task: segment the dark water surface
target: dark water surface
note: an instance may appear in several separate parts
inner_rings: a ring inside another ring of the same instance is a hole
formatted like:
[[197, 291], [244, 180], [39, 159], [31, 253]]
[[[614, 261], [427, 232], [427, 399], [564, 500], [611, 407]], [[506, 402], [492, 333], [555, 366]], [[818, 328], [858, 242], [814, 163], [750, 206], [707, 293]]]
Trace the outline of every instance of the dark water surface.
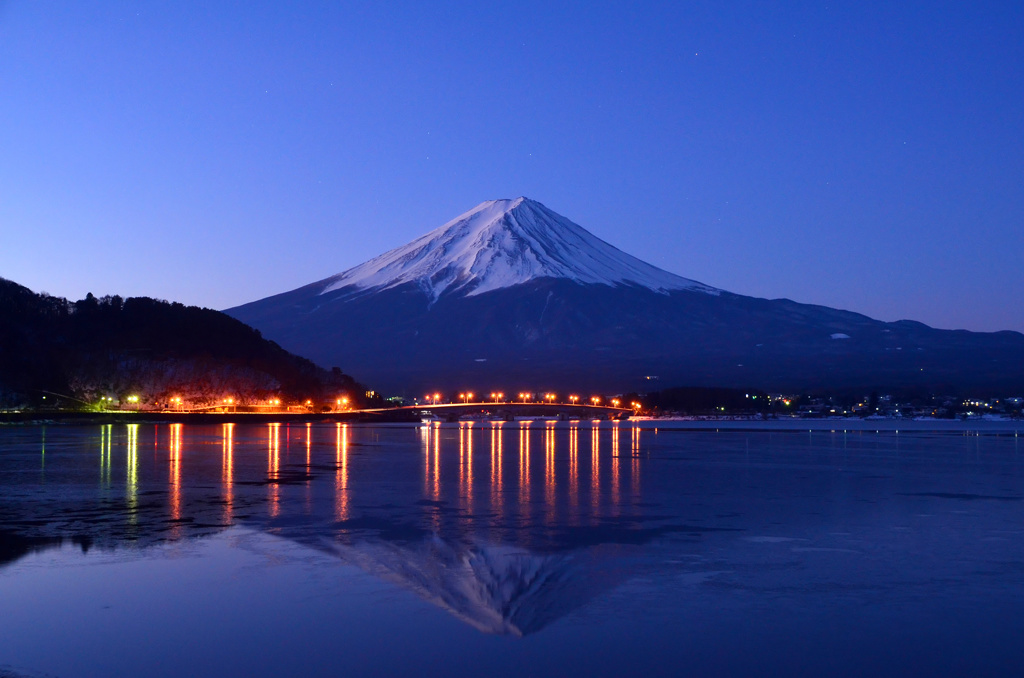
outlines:
[[621, 675], [995, 676], [1024, 674], [1024, 455], [1018, 434], [827, 432], [677, 431], [608, 423], [552, 423], [539, 421], [431, 426], [293, 425], [133, 425], [14, 427], [0, 428], [0, 674], [64, 676]]

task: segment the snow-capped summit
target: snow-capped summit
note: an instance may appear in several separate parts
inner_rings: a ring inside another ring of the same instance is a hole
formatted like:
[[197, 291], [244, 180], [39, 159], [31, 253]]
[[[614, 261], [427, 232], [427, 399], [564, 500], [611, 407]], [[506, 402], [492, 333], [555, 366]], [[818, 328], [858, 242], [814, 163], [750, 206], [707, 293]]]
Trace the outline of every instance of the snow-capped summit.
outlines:
[[567, 279], [586, 284], [635, 285], [659, 292], [685, 289], [717, 294], [718, 290], [660, 269], [623, 252], [536, 201], [521, 197], [515, 199], [486, 201], [426, 235], [324, 281], [323, 294], [351, 286], [360, 289], [386, 289], [407, 283], [415, 283], [434, 301], [444, 292], [460, 291], [467, 297], [547, 277]]

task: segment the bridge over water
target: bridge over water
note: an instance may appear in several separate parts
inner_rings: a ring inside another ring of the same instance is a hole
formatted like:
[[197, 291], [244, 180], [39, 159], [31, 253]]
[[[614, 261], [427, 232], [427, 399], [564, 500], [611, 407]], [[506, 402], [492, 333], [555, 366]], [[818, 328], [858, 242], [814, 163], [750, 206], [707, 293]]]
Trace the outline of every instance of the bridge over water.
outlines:
[[[398, 407], [366, 409], [348, 409], [326, 412], [309, 411], [281, 408], [251, 408], [215, 406], [190, 409], [149, 410], [141, 409], [80, 412], [74, 411], [57, 411], [45, 413], [46, 418], [63, 420], [103, 422], [184, 421], [199, 423], [219, 423], [227, 421], [305, 422], [316, 421], [376, 421], [411, 422], [426, 417], [435, 417], [443, 421], [455, 421], [466, 415], [489, 419], [506, 420], [535, 417], [555, 417], [566, 420], [577, 419], [616, 419], [628, 417], [634, 411], [627, 408], [589, 403], [517, 402], [478, 402], [474, 403], [429, 403]], [[37, 412], [18, 412], [14, 413], [0, 413], [0, 421], [32, 421], [42, 416]]]
[[478, 402], [476, 403], [429, 403], [376, 410], [361, 410], [362, 413], [406, 413], [411, 416], [428, 417], [433, 416], [443, 420], [453, 421], [465, 416], [477, 415], [489, 418], [511, 420], [517, 417], [557, 417], [561, 419], [614, 419], [628, 417], [633, 411], [628, 408], [593, 404], [575, 403], [529, 402]]

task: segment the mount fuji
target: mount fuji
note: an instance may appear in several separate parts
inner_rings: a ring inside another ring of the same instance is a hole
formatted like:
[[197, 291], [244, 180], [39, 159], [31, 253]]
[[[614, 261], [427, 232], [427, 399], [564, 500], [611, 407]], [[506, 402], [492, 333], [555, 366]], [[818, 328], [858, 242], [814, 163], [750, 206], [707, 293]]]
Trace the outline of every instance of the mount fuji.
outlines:
[[667, 272], [621, 251], [538, 202], [522, 198], [487, 201], [424, 236], [341, 273], [297, 289], [226, 310], [287, 349], [325, 365], [337, 365], [390, 393], [418, 394], [422, 389], [531, 390], [599, 389], [606, 391], [650, 390], [679, 385], [754, 387], [776, 390], [918, 388], [954, 391], [1024, 389], [1024, 335], [1014, 332], [979, 333], [939, 330], [912, 321], [880, 322], [860, 314], [785, 300], [768, 300], [734, 294]]
[[487, 201], [424, 236], [327, 280], [321, 295], [351, 287], [361, 289], [386, 290], [409, 282], [419, 287], [432, 303], [446, 292], [471, 296], [526, 283], [542, 278], [565, 279], [581, 284], [634, 285], [658, 292], [686, 289], [717, 293], [714, 289], [664, 271], [622, 252], [539, 203], [522, 197], [515, 200]]

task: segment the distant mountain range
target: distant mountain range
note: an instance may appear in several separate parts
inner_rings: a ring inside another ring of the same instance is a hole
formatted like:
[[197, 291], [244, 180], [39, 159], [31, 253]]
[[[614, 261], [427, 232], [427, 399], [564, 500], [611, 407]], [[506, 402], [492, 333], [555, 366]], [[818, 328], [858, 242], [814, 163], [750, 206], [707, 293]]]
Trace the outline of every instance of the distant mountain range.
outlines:
[[21, 405], [76, 407], [98, 403], [101, 397], [118, 399], [137, 394], [144, 406], [175, 396], [183, 397], [189, 406], [218, 404], [225, 395], [236, 397], [239, 404], [263, 400], [272, 395], [295, 398], [335, 398], [339, 392], [350, 393], [356, 401], [366, 389], [341, 372], [322, 369], [309, 360], [291, 354], [242, 323], [218, 311], [145, 298], [92, 297], [75, 302], [35, 292], [0, 277], [0, 407]]
[[624, 253], [536, 201], [520, 198], [485, 202], [428, 234], [338, 275], [225, 311], [292, 351], [325, 365], [343, 364], [388, 392], [416, 395], [424, 389], [647, 391], [674, 385], [748, 387], [782, 390], [926, 389], [953, 393], [962, 390], [1024, 393], [1024, 335], [1010, 331], [990, 333], [938, 330], [912, 321], [882, 322], [856, 313], [780, 299], [767, 300], [730, 293], [672, 274]]

